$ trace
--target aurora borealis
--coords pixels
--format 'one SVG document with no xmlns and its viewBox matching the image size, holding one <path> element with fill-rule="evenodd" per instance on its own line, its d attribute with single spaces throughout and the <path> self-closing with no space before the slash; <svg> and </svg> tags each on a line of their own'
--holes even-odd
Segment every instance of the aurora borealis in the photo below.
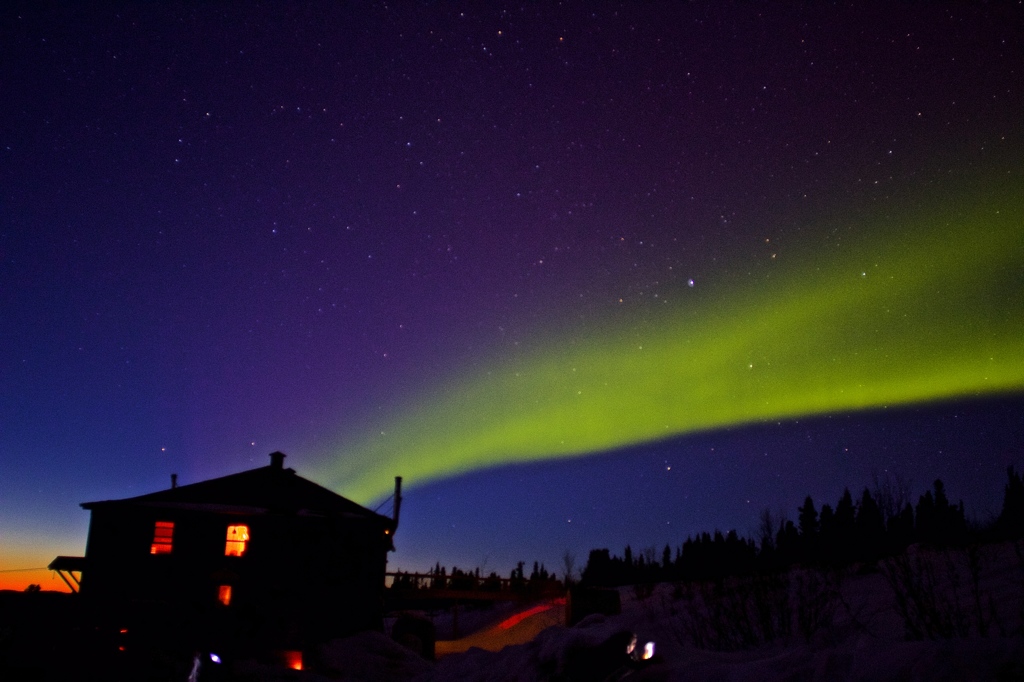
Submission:
<svg viewBox="0 0 1024 682">
<path fill-rule="evenodd" d="M 1024 390 L 1024 199 L 1008 192 L 988 197 L 983 206 L 938 209 L 927 215 L 894 219 L 897 235 L 840 249 L 828 260 L 806 253 L 806 262 L 760 272 L 756 289 L 714 292 L 699 297 L 680 289 L 650 319 L 601 324 L 591 338 L 546 338 L 539 349 L 515 359 L 500 358 L 430 393 L 365 444 L 343 445 L 329 466 L 357 499 L 371 500 L 386 493 L 391 482 L 377 465 L 383 459 L 404 472 L 413 484 L 489 465 L 592 453 L 698 431 L 747 423 Z M 887 225 L 873 225 L 868 232 L 875 240 Z"/>
<path fill-rule="evenodd" d="M 800 6 L 739 3 L 581 3 L 510 5 L 301 3 L 244 5 L 54 4 L 0 8 L 0 502 L 0 587 L 61 586 L 43 567 L 56 555 L 82 554 L 89 516 L 78 503 L 126 497 L 226 474 L 266 464 L 269 452 L 283 450 L 297 472 L 371 507 L 385 506 L 394 476 L 404 476 L 406 496 L 392 569 L 458 564 L 507 574 L 519 559 L 557 566 L 567 550 L 583 561 L 589 549 L 677 545 L 690 533 L 722 527 L 750 533 L 764 507 L 792 514 L 805 495 L 832 500 L 880 475 L 900 475 L 921 492 L 936 476 L 982 520 L 998 505 L 1008 464 L 1024 468 L 1024 103 L 1022 10 L 1007 4 L 898 5 L 881 2 Z"/>
</svg>

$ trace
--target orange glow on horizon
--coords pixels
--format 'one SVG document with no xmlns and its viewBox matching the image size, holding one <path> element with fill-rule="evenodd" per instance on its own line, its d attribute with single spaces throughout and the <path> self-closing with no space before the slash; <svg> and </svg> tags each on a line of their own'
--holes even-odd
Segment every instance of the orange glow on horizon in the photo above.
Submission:
<svg viewBox="0 0 1024 682">
<path fill-rule="evenodd" d="M 70 589 L 57 575 L 55 571 L 51 571 L 45 567 L 23 570 L 17 564 L 13 565 L 0 563 L 0 590 L 23 591 L 30 585 L 39 585 L 43 591 L 70 593 Z M 29 565 L 34 562 L 30 560 Z"/>
</svg>

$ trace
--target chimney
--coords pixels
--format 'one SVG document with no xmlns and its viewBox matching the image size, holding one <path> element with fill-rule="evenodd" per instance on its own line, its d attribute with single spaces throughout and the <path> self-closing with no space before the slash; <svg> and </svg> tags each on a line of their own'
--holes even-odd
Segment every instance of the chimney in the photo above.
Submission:
<svg viewBox="0 0 1024 682">
<path fill-rule="evenodd" d="M 270 454 L 271 462 L 270 466 L 275 469 L 283 469 L 283 462 L 286 456 L 286 455 L 278 451 L 276 451 Z"/>
<path fill-rule="evenodd" d="M 400 510 L 402 498 L 401 493 L 402 476 L 395 476 L 395 489 L 393 507 L 393 517 L 394 529 L 397 529 L 399 520 Z"/>
<path fill-rule="evenodd" d="M 177 474 L 172 472 L 171 477 L 171 488 L 173 489 L 177 487 Z"/>
</svg>

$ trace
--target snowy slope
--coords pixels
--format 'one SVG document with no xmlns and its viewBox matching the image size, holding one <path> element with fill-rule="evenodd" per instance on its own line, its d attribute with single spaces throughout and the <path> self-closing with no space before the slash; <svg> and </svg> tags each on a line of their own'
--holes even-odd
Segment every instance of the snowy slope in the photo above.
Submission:
<svg viewBox="0 0 1024 682">
<path fill-rule="evenodd" d="M 248 679 L 343 680 L 366 682 L 470 682 L 597 681 L 617 666 L 610 657 L 622 658 L 620 633 L 631 632 L 656 643 L 657 655 L 649 666 L 630 672 L 628 680 L 760 682 L 1024 680 L 1024 554 L 1018 555 L 1010 544 L 981 548 L 973 564 L 967 551 L 932 552 L 914 548 L 903 561 L 830 573 L 796 569 L 782 578 L 756 581 L 737 579 L 715 585 L 689 586 L 666 584 L 621 588 L 622 613 L 613 617 L 591 616 L 572 629 L 557 624 L 543 630 L 529 641 L 493 651 L 476 648 L 442 657 L 436 662 L 424 662 L 377 632 L 333 643 L 324 656 L 328 664 L 319 674 L 291 671 L 251 670 Z M 557 617 L 557 609 L 545 609 L 514 625 L 522 630 L 498 636 L 493 627 L 461 640 L 465 645 L 475 640 L 495 650 L 504 636 L 512 640 Z M 912 629 L 951 627 L 949 638 L 912 641 L 906 637 Z"/>
</svg>

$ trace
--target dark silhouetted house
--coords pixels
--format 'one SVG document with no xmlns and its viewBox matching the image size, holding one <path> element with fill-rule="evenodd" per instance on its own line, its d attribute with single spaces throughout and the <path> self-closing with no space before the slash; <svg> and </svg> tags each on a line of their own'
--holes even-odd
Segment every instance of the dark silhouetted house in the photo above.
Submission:
<svg viewBox="0 0 1024 682">
<path fill-rule="evenodd" d="M 283 467 L 284 455 L 275 451 L 268 466 L 180 487 L 173 480 L 171 489 L 126 499 L 83 503 L 91 518 L 85 557 L 58 557 L 50 567 L 64 575 L 80 573 L 80 596 L 119 635 L 173 640 L 178 646 L 210 651 L 215 647 L 243 652 L 301 652 L 330 639 L 368 629 L 383 629 L 382 603 L 387 559 L 396 525 L 400 489 L 396 488 L 395 518 L 379 515 Z"/>
</svg>

